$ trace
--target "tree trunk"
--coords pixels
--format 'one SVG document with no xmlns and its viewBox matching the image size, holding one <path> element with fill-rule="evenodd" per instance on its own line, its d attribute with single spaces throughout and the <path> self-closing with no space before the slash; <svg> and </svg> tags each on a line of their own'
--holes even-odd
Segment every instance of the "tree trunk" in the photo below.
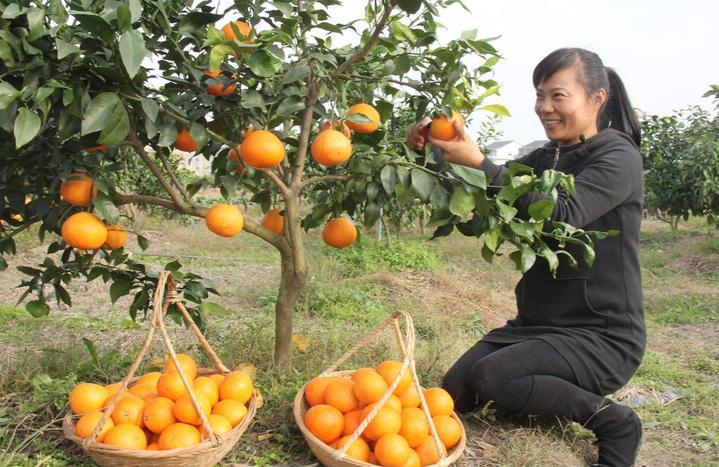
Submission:
<svg viewBox="0 0 719 467">
<path fill-rule="evenodd" d="M 296 268 L 290 251 L 289 255 L 281 254 L 281 277 L 275 311 L 275 338 L 274 357 L 276 366 L 281 373 L 288 373 L 291 368 L 293 323 L 293 314 L 298 301 L 307 283 L 306 265 Z"/>
</svg>

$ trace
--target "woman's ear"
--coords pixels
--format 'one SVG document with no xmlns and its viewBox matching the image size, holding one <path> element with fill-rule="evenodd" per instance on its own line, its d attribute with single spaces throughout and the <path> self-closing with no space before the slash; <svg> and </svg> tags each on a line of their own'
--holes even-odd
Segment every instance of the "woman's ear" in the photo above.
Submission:
<svg viewBox="0 0 719 467">
<path fill-rule="evenodd" d="M 602 107 L 602 106 L 605 102 L 607 98 L 607 93 L 606 89 L 602 88 L 601 88 L 593 94 L 592 99 L 594 106 L 598 109 Z"/>
</svg>

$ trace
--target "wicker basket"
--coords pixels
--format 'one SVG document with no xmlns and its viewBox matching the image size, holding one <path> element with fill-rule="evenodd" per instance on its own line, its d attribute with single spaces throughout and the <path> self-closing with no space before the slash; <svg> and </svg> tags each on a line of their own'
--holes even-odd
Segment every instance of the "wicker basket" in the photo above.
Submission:
<svg viewBox="0 0 719 467">
<path fill-rule="evenodd" d="M 318 376 L 350 377 L 354 370 L 336 370 L 359 349 L 376 340 L 385 329 L 392 327 L 400 350 L 404 357 L 403 364 L 396 378 L 364 420 L 358 426 L 341 449 L 337 450 L 329 446 L 311 433 L 304 424 L 304 416 L 310 408 L 304 397 L 305 385 L 296 395 L 293 405 L 293 412 L 295 420 L 312 451 L 322 464 L 329 467 L 377 467 L 372 464 L 357 460 L 346 455 L 347 450 L 361 434 L 372 420 L 400 382 L 401 375 L 408 369 L 410 373 L 421 402 L 421 407 L 429 421 L 430 432 L 440 455 L 440 461 L 432 466 L 447 466 L 457 461 L 461 456 L 466 446 L 466 433 L 463 425 L 457 414 L 452 414 L 453 418 L 459 423 L 462 431 L 459 443 L 444 455 L 444 450 L 429 412 L 415 368 L 414 354 L 415 336 L 413 323 L 410 315 L 405 312 L 396 312 L 361 340 L 330 367 Z M 404 319 L 406 324 L 406 344 L 402 338 L 402 334 L 398 320 L 401 315 Z"/>
<path fill-rule="evenodd" d="M 75 435 L 75 424 L 78 417 L 68 412 L 63 423 L 63 432 L 66 438 L 77 444 L 95 461 L 102 466 L 124 467 L 137 466 L 169 467 L 174 466 L 213 466 L 218 462 L 232 449 L 251 422 L 255 415 L 257 406 L 257 394 L 253 394 L 248 404 L 248 412 L 242 422 L 223 435 L 214 435 L 207 418 L 199 407 L 191 384 L 178 360 L 164 324 L 164 316 L 169 306 L 174 303 L 181 312 L 198 338 L 200 344 L 215 365 L 215 369 L 198 369 L 198 375 L 225 374 L 229 372 L 194 323 L 178 296 L 174 280 L 169 272 L 162 272 L 159 278 L 153 304 L 153 314 L 146 338 L 122 382 L 120 388 L 106 408 L 93 433 L 84 439 Z M 134 376 L 139 365 L 149 348 L 156 329 L 159 329 L 164 344 L 177 369 L 195 407 L 201 419 L 205 432 L 210 434 L 207 439 L 196 445 L 184 448 L 160 451 L 152 451 L 124 449 L 97 442 L 96 438 L 101 430 L 119 398 L 138 378 Z"/>
</svg>

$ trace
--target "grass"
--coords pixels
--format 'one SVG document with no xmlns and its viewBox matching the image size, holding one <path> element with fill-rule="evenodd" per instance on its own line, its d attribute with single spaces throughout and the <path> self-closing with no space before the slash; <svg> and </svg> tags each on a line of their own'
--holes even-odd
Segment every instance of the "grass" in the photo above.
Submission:
<svg viewBox="0 0 719 467">
<path fill-rule="evenodd" d="M 213 299 L 229 312 L 208 317 L 206 336 L 228 367 L 247 363 L 257 368 L 256 383 L 266 403 L 226 462 L 256 465 L 304 465 L 315 462 L 292 418 L 292 399 L 305 382 L 327 368 L 391 312 L 398 309 L 411 311 L 417 335 L 416 358 L 419 377 L 426 386 L 438 385 L 445 370 L 482 335 L 514 313 L 513 286 L 519 276 L 510 261 L 499 257 L 491 266 L 479 259 L 477 239 L 453 235 L 430 242 L 409 232 L 388 249 L 365 234 L 356 246 L 338 251 L 324 247 L 315 232 L 307 236 L 310 282 L 294 315 L 295 350 L 292 374 L 279 376 L 272 363 L 276 286 L 279 276 L 277 253 L 249 234 L 225 240 L 206 234 L 203 225 L 175 225 L 150 217 L 138 219 L 138 227 L 152 239 L 151 254 L 205 257 L 181 259 L 184 270 L 197 272 L 215 282 L 224 295 Z M 647 430 L 647 443 L 641 452 L 640 465 L 716 465 L 719 461 L 719 273 L 719 235 L 709 236 L 699 220 L 691 219 L 675 238 L 664 224 L 649 222 L 643 228 L 641 257 L 649 338 L 644 362 L 628 386 L 647 396 L 647 402 L 638 408 Z M 37 319 L 10 303 L 0 304 L 0 339 L 7 344 L 0 349 L 0 465 L 91 465 L 82 452 L 63 438 L 58 430 L 70 388 L 79 381 L 112 382 L 122 378 L 146 331 L 145 324 L 128 321 L 122 301 L 110 306 L 105 289 L 72 284 L 74 309 L 53 308 L 49 316 Z M 461 465 L 586 465 L 595 456 L 591 433 L 577 425 L 560 421 L 495 414 L 491 407 L 465 417 L 470 447 Z M 358 351 L 342 368 L 375 365 L 384 359 L 400 357 L 391 334 Z M 210 365 L 187 330 L 169 325 L 176 349 L 197 356 L 203 365 Z M 151 369 L 149 361 L 163 355 L 158 341 L 141 370 Z M 143 260 L 158 266 L 169 261 L 169 257 L 143 256 Z M 671 402 L 654 396 L 673 392 L 681 397 Z M 30 237 L 21 239 L 25 246 L 35 246 Z"/>
</svg>

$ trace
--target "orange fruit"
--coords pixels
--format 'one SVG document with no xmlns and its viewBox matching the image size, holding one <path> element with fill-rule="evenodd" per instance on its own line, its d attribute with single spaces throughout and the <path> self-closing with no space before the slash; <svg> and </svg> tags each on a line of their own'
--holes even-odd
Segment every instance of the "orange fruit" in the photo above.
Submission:
<svg viewBox="0 0 719 467">
<path fill-rule="evenodd" d="M 182 151 L 188 152 L 192 152 L 196 151 L 198 147 L 196 141 L 192 137 L 188 129 L 183 127 L 180 132 L 178 132 L 175 143 L 175 148 Z"/>
<path fill-rule="evenodd" d="M 398 434 L 401 428 L 401 414 L 393 409 L 386 407 L 382 407 L 373 419 L 368 425 L 363 434 L 369 440 L 375 441 L 385 434 Z M 375 404 L 371 404 L 363 409 L 362 416 L 363 421 L 368 416 Z"/>
<path fill-rule="evenodd" d="M 389 433 L 382 436 L 376 442 L 374 450 L 376 456 L 381 465 L 385 467 L 403 467 L 406 462 L 409 458 L 411 449 L 404 438 L 398 434 Z"/>
<path fill-rule="evenodd" d="M 164 397 L 159 397 L 149 402 L 148 402 L 143 413 L 143 422 L 147 429 L 154 433 L 159 434 L 167 427 L 176 422 L 176 418 L 173 411 L 174 403 L 172 400 Z"/>
<path fill-rule="evenodd" d="M 99 422 L 103 414 L 104 413 L 100 411 L 84 414 L 78 421 L 75 427 L 75 434 L 81 438 L 85 438 L 91 435 Z M 102 443 L 106 435 L 115 425 L 112 419 L 109 416 L 102 429 L 95 440 Z"/>
<path fill-rule="evenodd" d="M 115 383 L 104 386 L 107 391 L 107 399 L 106 397 L 104 404 L 103 402 L 103 407 L 107 407 L 107 406 L 111 401 L 112 399 L 119 390 L 121 386 L 121 382 L 117 382 L 119 383 Z"/>
<path fill-rule="evenodd" d="M 205 89 L 210 94 L 216 96 L 227 96 L 233 94 L 236 89 L 236 84 L 230 84 L 226 86 L 224 82 L 219 82 L 215 84 L 208 84 Z M 212 78 L 217 78 L 223 74 L 219 71 L 212 72 L 208 70 L 203 72 L 203 74 Z"/>
<path fill-rule="evenodd" d="M 380 374 L 373 370 L 364 370 L 361 372 L 355 372 L 352 378 L 355 382 L 354 391 L 357 398 L 362 404 L 370 404 L 378 401 L 388 388 L 387 384 Z"/>
<path fill-rule="evenodd" d="M 403 408 L 412 407 L 419 407 L 421 403 L 420 399 L 414 384 L 410 384 L 404 392 L 398 395 L 402 404 Z"/>
<path fill-rule="evenodd" d="M 406 462 L 401 466 L 404 467 L 421 467 L 421 462 L 419 454 L 413 449 L 411 449 L 410 452 L 410 456 Z"/>
<path fill-rule="evenodd" d="M 265 130 L 257 130 L 248 134 L 243 141 L 240 147 L 240 151 L 244 162 L 252 167 L 262 169 L 272 168 L 280 164 L 284 158 L 286 152 L 284 143 L 272 132 Z"/>
<path fill-rule="evenodd" d="M 214 381 L 218 388 L 219 388 L 219 386 L 222 382 L 224 380 L 225 376 L 224 374 L 218 374 L 220 373 L 216 374 L 209 375 L 209 379 L 210 378 Z"/>
<path fill-rule="evenodd" d="M 233 160 L 238 162 L 238 166 L 236 169 L 236 173 L 240 174 L 245 173 L 246 169 L 241 157 L 240 156 L 238 148 L 233 148 L 228 151 L 227 156 L 227 160 Z"/>
<path fill-rule="evenodd" d="M 458 120 L 464 125 L 464 118 L 455 111 L 452 111 L 452 117 L 448 119 L 446 115 L 442 113 L 436 118 L 432 120 L 429 131 L 430 135 L 435 138 L 443 140 L 453 140 L 456 136 L 456 131 L 453 123 Z"/>
<path fill-rule="evenodd" d="M 304 422 L 309 431 L 325 443 L 329 444 L 336 440 L 342 435 L 344 420 L 342 413 L 338 409 L 326 404 L 320 404 L 312 407 L 307 411 L 304 417 Z"/>
<path fill-rule="evenodd" d="M 414 448 L 420 445 L 426 436 L 430 434 L 430 427 L 424 412 L 418 408 L 407 408 L 402 411 L 401 418 L 402 423 L 399 433 L 401 435 L 406 439 L 410 447 Z"/>
<path fill-rule="evenodd" d="M 329 220 L 323 229 L 322 236 L 325 243 L 330 246 L 339 249 L 344 248 L 352 244 L 355 240 L 357 235 L 357 231 L 353 223 L 347 219 L 339 217 Z"/>
<path fill-rule="evenodd" d="M 141 385 L 135 385 L 128 391 L 132 394 L 147 402 L 159 396 L 156 386 L 148 384 Z"/>
<path fill-rule="evenodd" d="M 433 416 L 433 420 L 437 433 L 445 448 L 450 449 L 457 445 L 461 438 L 462 430 L 460 425 L 453 417 L 444 415 Z"/>
<path fill-rule="evenodd" d="M 157 382 L 163 373 L 157 372 L 149 372 L 139 377 L 135 383 L 137 386 L 142 385 L 146 385 L 157 386 Z"/>
<path fill-rule="evenodd" d="M 230 423 L 234 427 L 241 423 L 247 414 L 248 412 L 247 407 L 242 403 L 236 400 L 226 399 L 218 402 L 212 409 L 212 414 L 220 415 L 226 418 Z"/>
<path fill-rule="evenodd" d="M 348 456 L 359 460 L 363 462 L 367 462 L 369 460 L 371 451 L 369 446 L 365 440 L 361 438 L 357 438 L 347 450 L 346 453 Z M 339 450 L 345 445 L 350 438 L 350 436 L 343 436 L 336 441 L 335 449 Z"/>
<path fill-rule="evenodd" d="M 100 248 L 105 242 L 108 234 L 107 229 L 100 219 L 93 214 L 86 212 L 79 212 L 74 214 L 64 221 L 61 230 L 62 237 L 69 246 L 84 250 L 92 250 Z"/>
<path fill-rule="evenodd" d="M 243 36 L 249 36 L 252 29 L 250 25 L 245 22 L 241 21 L 234 21 L 234 24 Z M 230 22 L 222 27 L 222 31 L 224 35 L 225 40 L 235 40 L 237 37 Z M 254 41 L 254 38 L 251 38 L 243 41 L 247 43 Z"/>
<path fill-rule="evenodd" d="M 438 387 L 426 389 L 423 392 L 427 405 L 432 416 L 443 415 L 451 415 L 454 411 L 454 401 L 447 391 Z"/>
<path fill-rule="evenodd" d="M 117 402 L 111 416 L 116 425 L 125 424 L 132 424 L 140 427 L 144 427 L 143 414 L 146 404 L 144 400 L 132 394 L 124 394 Z"/>
<path fill-rule="evenodd" d="M 146 450 L 148 451 L 152 451 L 159 450 L 159 442 L 153 442 L 148 444 Z"/>
<path fill-rule="evenodd" d="M 196 378 L 193 384 L 193 388 L 196 393 L 201 393 L 205 395 L 213 407 L 219 400 L 219 390 L 217 385 L 214 380 L 207 376 L 202 376 Z"/>
<path fill-rule="evenodd" d="M 415 452 L 419 455 L 421 464 L 423 466 L 434 464 L 438 462 L 440 458 L 440 456 L 435 443 L 432 436 L 428 435 L 424 439 L 420 445 L 414 448 Z M 442 449 L 445 455 L 447 452 L 443 445 Z"/>
<path fill-rule="evenodd" d="M 305 388 L 305 398 L 308 404 L 312 406 L 324 403 L 324 396 L 326 389 L 329 384 L 338 378 L 321 376 L 313 379 L 308 382 Z"/>
<path fill-rule="evenodd" d="M 191 399 L 189 394 L 184 394 L 178 398 L 173 407 L 173 413 L 178 421 L 194 425 L 198 425 L 202 423 L 201 418 Z M 206 417 L 210 415 L 212 408 L 212 406 L 208 398 L 202 393 L 195 393 L 195 399 Z"/>
<path fill-rule="evenodd" d="M 227 237 L 231 237 L 241 232 L 244 222 L 242 214 L 239 208 L 233 205 L 227 204 L 216 204 L 208 210 L 205 219 L 206 224 L 209 230 L 220 236 Z"/>
<path fill-rule="evenodd" d="M 392 409 L 400 413 L 402 412 L 402 405 L 400 400 L 399 397 L 394 394 L 390 394 L 390 395 L 386 401 L 385 400 L 384 406 Z"/>
<path fill-rule="evenodd" d="M 324 403 L 332 406 L 340 410 L 343 414 L 357 409 L 358 405 L 358 400 L 354 393 L 354 387 L 355 383 L 349 379 L 338 379 L 327 385 L 324 395 Z"/>
<path fill-rule="evenodd" d="M 104 387 L 100 385 L 92 383 L 79 383 L 72 391 L 70 395 L 70 406 L 71 410 L 74 414 L 79 415 L 97 411 L 103 408 L 105 401 L 108 396 L 108 390 Z"/>
<path fill-rule="evenodd" d="M 232 430 L 232 426 L 230 422 L 224 416 L 217 414 L 210 414 L 208 418 L 209 423 L 213 433 L 216 435 L 221 435 L 226 433 Z M 208 436 L 204 429 L 204 425 L 200 425 L 199 431 L 202 439 L 206 439 Z"/>
<path fill-rule="evenodd" d="M 353 434 L 356 428 L 358 427 L 362 420 L 362 409 L 357 409 L 344 414 L 344 422 L 343 435 L 349 435 Z"/>
<path fill-rule="evenodd" d="M 127 240 L 127 234 L 118 223 L 114 225 L 107 225 L 107 238 L 102 247 L 106 249 L 110 249 L 114 250 L 123 247 Z"/>
<path fill-rule="evenodd" d="M 283 235 L 284 229 L 284 215 L 280 213 L 279 209 L 272 209 L 265 214 L 262 219 L 261 224 L 265 227 L 271 230 L 279 235 Z"/>
<path fill-rule="evenodd" d="M 89 154 L 95 152 L 101 152 L 106 153 L 108 149 L 108 145 L 96 145 L 98 146 L 93 146 L 85 148 L 84 149 L 85 152 Z"/>
<path fill-rule="evenodd" d="M 124 423 L 122 424 L 118 424 L 107 433 L 104 440 L 104 443 L 121 448 L 139 450 L 145 450 L 147 446 L 147 439 L 143 430 L 135 424 Z"/>
<path fill-rule="evenodd" d="M 370 456 L 367 462 L 371 464 L 378 465 L 379 465 L 379 463 L 375 454 L 372 450 L 370 453 Z"/>
<path fill-rule="evenodd" d="M 361 114 L 368 118 L 371 122 L 363 123 L 352 122 L 351 120 L 347 120 L 347 126 L 352 130 L 359 133 L 370 133 L 376 130 L 380 124 L 380 115 L 374 107 L 365 103 L 354 104 L 348 111 L 346 116 L 357 114 Z"/>
<path fill-rule="evenodd" d="M 350 140 L 340 132 L 336 130 L 328 129 L 319 133 L 315 138 L 311 146 L 311 154 L 314 160 L 318 163 L 327 166 L 334 166 L 345 162 L 352 155 L 352 146 Z"/>
<path fill-rule="evenodd" d="M 177 372 L 164 373 L 158 380 L 157 385 L 158 394 L 174 401 L 176 401 L 181 396 L 188 392 L 184 385 L 180 376 Z"/>
<path fill-rule="evenodd" d="M 197 367 L 196 363 L 193 358 L 185 354 L 179 353 L 181 354 L 176 354 L 177 359 L 180 366 L 184 372 L 186 376 L 190 381 L 194 380 L 197 374 Z M 165 364 L 164 371 L 165 373 L 178 372 L 177 368 L 171 358 L 168 356 Z"/>
<path fill-rule="evenodd" d="M 219 395 L 221 400 L 229 399 L 236 400 L 243 404 L 249 401 L 253 392 L 253 384 L 251 379 L 244 371 L 234 371 L 227 374 L 219 388 Z"/>
<path fill-rule="evenodd" d="M 197 428 L 188 424 L 178 422 L 167 427 L 160 436 L 158 443 L 160 450 L 168 450 L 192 446 L 201 443 L 201 437 Z"/>
<path fill-rule="evenodd" d="M 379 364 L 376 370 L 384 379 L 389 387 L 392 384 L 399 373 L 402 366 L 402 362 L 391 360 L 386 360 Z M 393 394 L 398 395 L 403 393 L 411 383 L 411 377 L 409 372 L 406 368 L 401 377 L 399 383 L 393 392 Z"/>
<path fill-rule="evenodd" d="M 340 131 L 347 139 L 351 138 L 351 132 L 349 128 L 345 123 L 342 123 L 338 120 L 334 120 L 330 121 L 325 121 L 321 126 L 319 131 L 322 132 L 331 129 Z"/>
<path fill-rule="evenodd" d="M 75 172 L 70 174 L 67 180 L 61 183 L 60 188 L 60 194 L 63 200 L 73 205 L 82 206 L 88 206 L 93 198 L 97 195 L 97 191 L 94 187 L 92 178 L 86 174 L 81 172 Z"/>
</svg>

